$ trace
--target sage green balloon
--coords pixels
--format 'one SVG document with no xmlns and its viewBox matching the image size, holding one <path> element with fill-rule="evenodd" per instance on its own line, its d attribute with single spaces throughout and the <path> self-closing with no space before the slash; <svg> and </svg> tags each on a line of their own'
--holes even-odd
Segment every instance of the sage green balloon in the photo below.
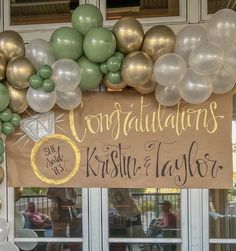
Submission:
<svg viewBox="0 0 236 251">
<path fill-rule="evenodd" d="M 50 65 L 44 65 L 40 66 L 37 72 L 39 76 L 43 78 L 44 79 L 49 79 L 52 75 L 52 69 Z"/>
<path fill-rule="evenodd" d="M 12 118 L 12 113 L 11 109 L 7 108 L 5 109 L 1 112 L 0 113 L 0 119 L 2 122 L 6 122 L 11 120 Z"/>
<path fill-rule="evenodd" d="M 0 120 L 0 135 L 2 131 L 2 122 Z M 3 142 L 3 141 L 0 137 L 0 144 L 4 143 Z"/>
<path fill-rule="evenodd" d="M 51 79 L 47 79 L 43 81 L 43 83 L 42 87 L 44 91 L 49 93 L 53 91 L 55 88 L 55 82 Z"/>
<path fill-rule="evenodd" d="M 100 64 L 100 69 L 103 74 L 108 74 L 109 72 L 107 67 L 107 63 L 105 62 L 104 62 Z"/>
<path fill-rule="evenodd" d="M 123 53 L 119 51 L 116 51 L 114 55 L 114 56 L 118 58 L 122 61 L 124 58 L 125 57 Z"/>
<path fill-rule="evenodd" d="M 118 72 L 114 72 L 116 73 L 110 72 L 109 72 L 108 76 L 108 80 L 114 84 L 121 82 L 122 80 L 120 71 Z"/>
<path fill-rule="evenodd" d="M 8 90 L 6 86 L 0 83 L 0 112 L 4 110 L 8 105 L 10 101 L 10 95 Z"/>
<path fill-rule="evenodd" d="M 115 37 L 111 31 L 105 28 L 99 27 L 98 28 L 94 28 L 89 31 L 86 35 L 84 39 L 83 46 L 84 52 L 87 58 L 92 61 L 94 62 L 101 63 L 105 61 L 109 58 L 115 53 L 116 45 L 116 41 Z"/>
<path fill-rule="evenodd" d="M 94 89 L 101 83 L 103 76 L 102 72 L 100 71 L 99 64 L 92 62 L 84 56 L 83 56 L 77 61 L 82 70 L 80 85 L 81 90 L 86 91 L 84 90 L 89 90 Z"/>
<path fill-rule="evenodd" d="M 56 29 L 53 33 L 50 39 L 52 50 L 56 59 L 61 59 L 68 58 L 73 60 L 77 60 L 83 53 L 83 40 L 82 36 L 76 29 L 69 27 L 62 27 L 57 29 Z"/>
<path fill-rule="evenodd" d="M 5 151 L 4 146 L 3 144 L 0 144 L 0 155 L 3 155 Z"/>
<path fill-rule="evenodd" d="M 72 26 L 76 29 L 84 36 L 86 35 L 88 31 L 95 27 L 102 27 L 103 25 L 103 17 L 101 11 L 95 6 L 91 4 L 85 4 L 78 6 L 74 11 L 71 18 Z"/>
<path fill-rule="evenodd" d="M 3 122 L 3 126 L 2 131 L 5 135 L 10 135 L 14 133 L 15 132 L 15 128 L 13 124 L 10 122 Z"/>
<path fill-rule="evenodd" d="M 41 88 L 43 83 L 43 80 L 39 75 L 35 74 L 31 76 L 29 80 L 29 83 L 30 87 L 34 88 L 35 89 Z"/>
<path fill-rule="evenodd" d="M 4 161 L 4 156 L 2 155 L 0 155 L 0 163 L 1 165 Z"/>
<path fill-rule="evenodd" d="M 112 72 L 116 72 L 120 70 L 122 61 L 117 57 L 113 56 L 114 57 L 110 57 L 107 61 L 107 66 L 108 70 Z"/>
<path fill-rule="evenodd" d="M 20 125 L 21 117 L 18 113 L 13 113 L 12 120 L 11 118 L 11 123 L 15 126 L 19 126 Z"/>
</svg>

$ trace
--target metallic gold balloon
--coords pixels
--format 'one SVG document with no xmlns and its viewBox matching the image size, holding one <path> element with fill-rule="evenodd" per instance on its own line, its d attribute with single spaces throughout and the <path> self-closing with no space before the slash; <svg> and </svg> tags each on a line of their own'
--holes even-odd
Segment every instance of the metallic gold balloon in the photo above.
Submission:
<svg viewBox="0 0 236 251">
<path fill-rule="evenodd" d="M 148 94 L 152 93 L 156 90 L 157 84 L 155 81 L 151 80 L 149 82 L 142 86 L 139 86 L 135 88 L 134 89 L 141 94 Z"/>
<path fill-rule="evenodd" d="M 34 74 L 35 70 L 31 62 L 25 57 L 20 57 L 12 60 L 8 63 L 6 71 L 6 77 L 9 83 L 16 88 L 23 89 L 28 87 L 29 85 L 28 78 L 29 80 L 30 76 Z"/>
<path fill-rule="evenodd" d="M 0 53 L 4 55 L 7 61 L 9 61 L 14 58 L 24 56 L 25 51 L 25 47 L 24 42 L 21 36 L 16 32 L 12 30 L 7 30 L 0 33 Z"/>
<path fill-rule="evenodd" d="M 168 27 L 163 25 L 158 25 L 153 27 L 149 30 L 147 32 L 145 35 L 143 44 L 141 50 L 149 55 L 153 60 L 154 61 L 159 57 L 165 54 L 173 52 L 175 44 L 175 35 L 173 31 Z"/>
<path fill-rule="evenodd" d="M 107 76 L 106 74 L 103 79 L 103 82 L 102 83 L 108 88 L 114 90 L 120 90 L 126 87 L 127 86 L 125 82 L 122 81 L 116 84 L 113 83 L 109 81 L 108 77 Z"/>
<path fill-rule="evenodd" d="M 22 187 L 18 187 L 14 189 L 14 199 L 16 203 L 21 197 L 23 192 L 23 188 Z"/>
<path fill-rule="evenodd" d="M 122 52 L 126 54 L 127 54 L 134 51 L 138 51 L 141 47 L 143 41 L 144 33 L 142 25 L 139 21 L 132 17 L 126 17 L 121 19 L 117 22 L 116 23 L 113 28 L 113 32 L 116 38 L 117 42 L 117 49 Z"/>
<path fill-rule="evenodd" d="M 27 89 L 17 89 L 13 87 L 6 82 L 6 85 L 10 94 L 10 102 L 9 106 L 13 112 L 22 113 L 27 109 L 28 105 L 26 97 L 27 91 Z"/>
<path fill-rule="evenodd" d="M 140 51 L 135 51 L 137 52 L 133 52 L 126 56 L 122 64 L 121 73 L 121 75 L 123 80 L 126 84 L 135 88 L 139 86 L 145 85 L 151 78 L 152 77 L 153 65 L 152 59 L 145 53 Z"/>
<path fill-rule="evenodd" d="M 0 56 L 0 80 L 4 79 L 5 78 L 6 70 L 6 66 L 7 62 L 5 58 L 1 53 Z"/>
<path fill-rule="evenodd" d="M 0 168 L 0 185 L 3 181 L 5 176 L 4 171 L 1 165 Z"/>
<path fill-rule="evenodd" d="M 0 210 L 2 207 L 2 200 L 0 198 Z"/>
</svg>

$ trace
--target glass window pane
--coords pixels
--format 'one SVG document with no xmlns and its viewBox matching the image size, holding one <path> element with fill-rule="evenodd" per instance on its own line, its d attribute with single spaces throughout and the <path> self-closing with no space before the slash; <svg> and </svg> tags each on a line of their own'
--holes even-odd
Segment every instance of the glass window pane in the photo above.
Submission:
<svg viewBox="0 0 236 251">
<path fill-rule="evenodd" d="M 164 0 L 136 0 L 128 1 L 124 0 L 118 1 L 106 0 L 107 12 L 107 19 L 118 19 L 120 18 L 129 16 L 141 18 L 153 17 L 174 16 L 178 16 L 179 14 L 179 0 L 168 0 L 170 1 Z"/>
<path fill-rule="evenodd" d="M 138 238 L 142 238 L 146 237 L 151 238 L 173 238 L 180 237 L 181 233 L 180 214 L 180 191 L 176 189 L 151 189 L 145 188 L 143 189 L 109 189 L 109 231 L 110 237 Z"/>
<path fill-rule="evenodd" d="M 82 198 L 81 189 L 67 188 L 20 188 L 22 189 L 16 188 L 15 191 L 15 237 L 22 238 L 26 235 L 35 232 L 38 237 L 82 237 Z M 29 229 L 33 231 L 21 231 Z"/>
<path fill-rule="evenodd" d="M 208 14 L 213 14 L 219 10 L 222 9 L 226 8 L 230 8 L 236 10 L 236 3 L 235 1 L 223 0 L 208 0 L 207 5 L 208 3 Z"/>
<path fill-rule="evenodd" d="M 46 23 L 55 23 L 70 22 L 71 17 L 71 13 L 79 4 L 79 0 L 49 0 L 51 1 L 43 0 L 10 0 L 10 19 L 11 25 L 39 24 Z"/>
<path fill-rule="evenodd" d="M 235 251 L 236 249 L 236 244 L 211 244 L 210 247 L 210 251 Z"/>
<path fill-rule="evenodd" d="M 67 251 L 83 251 L 82 247 L 82 243 L 74 243 L 70 242 L 64 243 L 46 242 L 30 243 L 30 244 L 22 242 L 16 242 L 18 243 L 14 243 L 20 248 L 20 251 L 27 250 L 29 250 L 29 247 L 36 245 L 36 247 L 31 251 L 62 251 L 60 250 Z"/>
<path fill-rule="evenodd" d="M 133 251 L 180 251 L 181 249 L 181 245 L 179 244 L 125 244 L 113 243 L 115 244 L 110 244 L 110 246 L 109 250 L 112 251 L 128 251 L 126 250 Z"/>
</svg>

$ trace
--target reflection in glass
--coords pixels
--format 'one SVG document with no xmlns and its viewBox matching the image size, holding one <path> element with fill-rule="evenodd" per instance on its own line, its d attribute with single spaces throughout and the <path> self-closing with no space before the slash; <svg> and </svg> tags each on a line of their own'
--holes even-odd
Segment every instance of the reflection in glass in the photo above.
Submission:
<svg viewBox="0 0 236 251">
<path fill-rule="evenodd" d="M 16 237 L 21 229 L 31 229 L 40 237 L 82 237 L 82 199 L 81 190 L 72 188 L 50 188 L 46 189 L 40 188 L 25 188 L 21 189 L 15 189 L 15 235 Z M 60 242 L 55 244 L 55 251 L 60 250 L 61 246 Z M 50 249 L 46 250 L 50 251 Z"/>
<path fill-rule="evenodd" d="M 166 193 L 164 188 L 161 194 L 158 189 L 109 189 L 109 231 L 110 237 L 143 238 L 147 237 L 150 238 L 173 238 L 180 237 L 181 229 L 180 220 L 180 191 L 172 189 L 173 191 Z"/>
<path fill-rule="evenodd" d="M 236 10 L 236 1 L 228 0 L 208 0 L 207 4 L 208 8 L 208 14 L 214 14 L 216 12 L 221 9 L 228 8 Z"/>
<path fill-rule="evenodd" d="M 133 251 L 180 251 L 181 249 L 181 245 L 179 244 L 153 244 L 151 248 L 149 244 L 119 244 L 113 243 L 115 244 L 110 244 L 110 246 L 109 251 L 128 251 L 126 250 Z"/>
<path fill-rule="evenodd" d="M 209 251 L 235 251 L 236 249 L 236 244 L 211 244 L 210 247 Z"/>
<path fill-rule="evenodd" d="M 179 0 L 168 0 L 170 1 L 162 0 L 134 0 L 128 1 L 124 0 L 118 1 L 106 0 L 107 12 L 107 19 L 118 19 L 120 18 L 129 16 L 142 18 L 149 17 L 153 17 L 174 16 L 178 16 L 179 14 Z"/>
<path fill-rule="evenodd" d="M 70 22 L 71 17 L 71 13 L 79 4 L 79 0 L 49 0 L 51 1 L 43 0 L 11 0 L 10 2 L 11 24 L 12 25 L 38 24 L 47 23 L 57 23 Z"/>
</svg>

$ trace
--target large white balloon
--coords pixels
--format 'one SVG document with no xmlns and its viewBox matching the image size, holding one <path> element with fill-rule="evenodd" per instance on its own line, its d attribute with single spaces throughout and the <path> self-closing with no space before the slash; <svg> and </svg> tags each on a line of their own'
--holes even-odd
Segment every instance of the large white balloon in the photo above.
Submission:
<svg viewBox="0 0 236 251">
<path fill-rule="evenodd" d="M 209 42 L 204 42 L 199 46 L 192 51 L 189 57 L 189 65 L 192 70 L 196 73 L 200 75 L 211 75 L 217 72 L 221 67 L 223 63 L 224 53 L 223 49 L 222 49 L 217 45 L 215 43 Z"/>
<path fill-rule="evenodd" d="M 9 242 L 1 242 L 0 245 L 0 251 L 19 251 L 18 247 L 15 245 Z"/>
<path fill-rule="evenodd" d="M 207 33 L 200 25 L 196 24 L 190 24 L 181 30 L 178 34 L 176 40 L 175 48 L 174 51 L 181 56 L 188 62 L 189 54 L 190 56 L 191 51 L 197 47 L 203 42 L 207 40 Z"/>
<path fill-rule="evenodd" d="M 61 92 L 65 92 L 74 90 L 79 84 L 81 79 L 81 70 L 79 65 L 74 61 L 70 59 L 62 59 L 55 62 L 52 67 L 53 69 L 53 73 L 51 78 L 54 80 L 56 86 L 56 90 Z"/>
<path fill-rule="evenodd" d="M 44 113 L 49 111 L 52 109 L 56 102 L 56 91 L 54 90 L 53 92 L 49 93 L 45 92 L 42 88 L 38 89 L 34 89 L 30 87 L 27 92 L 26 99 L 27 97 L 28 104 L 33 110 L 39 113 Z"/>
<path fill-rule="evenodd" d="M 181 98 L 178 90 L 176 86 L 169 87 L 158 85 L 155 92 L 155 96 L 159 104 L 166 106 L 171 106 L 175 105 L 179 102 Z"/>
<path fill-rule="evenodd" d="M 178 89 L 181 97 L 186 101 L 193 104 L 198 104 L 202 102 L 203 102 L 209 98 L 212 92 L 212 80 L 210 77 L 206 76 L 202 76 L 197 74 L 190 69 L 188 69 L 182 81 L 178 83 Z"/>
<path fill-rule="evenodd" d="M 165 55 L 164 55 L 157 59 L 154 65 L 154 70 L 153 74 L 155 81 L 162 85 L 171 87 L 172 86 L 178 83 L 183 77 L 185 73 L 186 69 L 186 64 L 183 58 L 175 53 L 169 53 Z"/>
<path fill-rule="evenodd" d="M 212 76 L 213 84 L 213 92 L 217 94 L 223 94 L 228 92 L 233 88 L 235 84 L 235 80 L 231 75 L 230 73 L 229 73 L 222 67 L 217 73 Z"/>
<path fill-rule="evenodd" d="M 234 45 L 228 49 L 225 53 L 224 61 L 223 65 L 226 71 L 230 73 L 234 79 L 235 77 L 236 79 L 236 45 Z"/>
<path fill-rule="evenodd" d="M 15 233 L 16 238 L 36 238 L 38 237 L 36 233 L 33 230 L 29 229 L 23 229 Z M 22 250 L 32 250 L 37 246 L 37 242 L 16 242 L 16 245 Z"/>
<path fill-rule="evenodd" d="M 57 92 L 57 99 L 56 104 L 60 107 L 65 110 L 72 110 L 78 107 L 80 104 L 82 100 L 82 93 L 79 87 L 78 86 L 75 90 L 67 92 Z"/>
<path fill-rule="evenodd" d="M 42 65 L 46 65 L 44 64 L 51 65 L 54 63 L 55 59 L 55 58 L 51 49 L 50 44 L 46 41 L 42 39 L 36 39 L 29 42 L 29 43 L 26 47 L 26 49 L 25 56 L 29 59 L 36 69 L 37 69 Z"/>
<path fill-rule="evenodd" d="M 208 21 L 208 37 L 209 41 L 215 42 L 225 49 L 233 45 L 233 44 L 236 40 L 236 14 L 233 10 L 229 9 L 222 9 L 215 13 L 212 18 Z"/>
<path fill-rule="evenodd" d="M 0 242 L 3 241 L 5 241 L 6 240 L 9 233 L 9 225 L 5 219 L 1 218 L 0 219 Z"/>
</svg>

